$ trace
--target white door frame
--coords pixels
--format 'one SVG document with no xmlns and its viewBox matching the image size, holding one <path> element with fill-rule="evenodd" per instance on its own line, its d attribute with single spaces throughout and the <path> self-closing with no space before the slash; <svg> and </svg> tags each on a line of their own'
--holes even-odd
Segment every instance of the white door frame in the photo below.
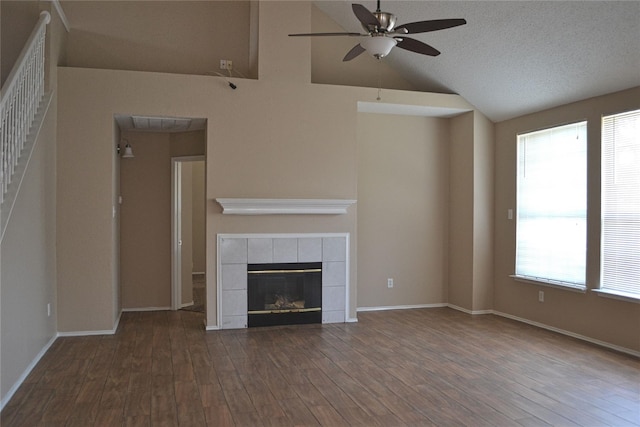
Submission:
<svg viewBox="0 0 640 427">
<path fill-rule="evenodd" d="M 181 191 L 181 167 L 183 162 L 205 161 L 206 166 L 206 156 L 186 156 L 182 157 L 171 157 L 172 167 L 172 228 L 171 232 L 172 238 L 172 250 L 171 261 L 172 265 L 171 292 L 171 310 L 178 310 L 181 308 L 182 283 L 182 272 L 181 263 L 182 251 L 181 246 L 182 242 L 181 221 L 181 200 L 182 196 Z"/>
</svg>

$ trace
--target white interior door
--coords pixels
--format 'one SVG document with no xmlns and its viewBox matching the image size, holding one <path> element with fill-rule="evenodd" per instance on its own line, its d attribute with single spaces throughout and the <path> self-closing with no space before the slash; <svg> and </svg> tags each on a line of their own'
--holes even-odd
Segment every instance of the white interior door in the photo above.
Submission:
<svg viewBox="0 0 640 427">
<path fill-rule="evenodd" d="M 204 161 L 203 155 L 193 157 L 180 157 L 172 158 L 172 310 L 176 310 L 193 303 L 192 275 L 193 269 L 193 239 L 192 226 L 193 188 L 191 168 L 192 163 L 198 161 Z"/>
</svg>

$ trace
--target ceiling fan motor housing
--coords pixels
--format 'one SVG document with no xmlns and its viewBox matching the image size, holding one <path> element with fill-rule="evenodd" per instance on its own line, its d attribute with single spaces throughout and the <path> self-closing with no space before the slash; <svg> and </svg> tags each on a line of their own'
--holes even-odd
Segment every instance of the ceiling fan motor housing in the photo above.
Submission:
<svg viewBox="0 0 640 427">
<path fill-rule="evenodd" d="M 396 22 L 396 18 L 393 14 L 386 12 L 379 12 L 377 11 L 372 13 L 377 19 L 379 23 L 379 26 L 373 25 L 372 24 L 366 25 L 362 25 L 366 32 L 391 32 L 395 26 Z"/>
</svg>

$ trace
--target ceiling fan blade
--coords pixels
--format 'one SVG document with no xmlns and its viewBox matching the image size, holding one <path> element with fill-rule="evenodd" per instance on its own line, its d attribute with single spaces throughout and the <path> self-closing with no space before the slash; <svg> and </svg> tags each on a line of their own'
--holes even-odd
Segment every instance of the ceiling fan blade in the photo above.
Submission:
<svg viewBox="0 0 640 427">
<path fill-rule="evenodd" d="M 363 5 L 354 3 L 352 7 L 353 12 L 358 19 L 366 28 L 371 26 L 376 27 L 380 27 L 380 24 L 377 18 L 366 8 Z"/>
<path fill-rule="evenodd" d="M 311 36 L 366 36 L 369 34 L 363 34 L 352 32 L 336 32 L 334 33 L 304 33 L 294 34 L 290 34 L 288 35 L 292 37 Z"/>
<path fill-rule="evenodd" d="M 352 48 L 345 56 L 343 59 L 343 62 L 349 61 L 360 55 L 361 53 L 365 52 L 365 49 L 359 44 L 358 44 Z"/>
<path fill-rule="evenodd" d="M 398 30 L 406 29 L 408 34 L 412 34 L 428 32 L 440 30 L 454 27 L 466 24 L 466 19 L 441 19 L 439 20 L 434 20 L 422 21 L 404 24 L 396 27 L 396 32 L 403 32 Z"/>
<path fill-rule="evenodd" d="M 430 56 L 438 56 L 441 52 L 429 45 L 417 40 L 405 37 L 397 38 L 399 41 L 396 46 L 403 49 L 417 53 Z"/>
</svg>

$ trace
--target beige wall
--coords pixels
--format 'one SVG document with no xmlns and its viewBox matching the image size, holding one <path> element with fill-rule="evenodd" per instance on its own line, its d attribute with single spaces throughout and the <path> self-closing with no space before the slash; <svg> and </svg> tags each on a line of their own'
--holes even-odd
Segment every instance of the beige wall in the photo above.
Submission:
<svg viewBox="0 0 640 427">
<path fill-rule="evenodd" d="M 518 282 L 508 276 L 514 273 L 515 257 L 515 220 L 507 220 L 507 209 L 515 209 L 516 195 L 516 134 L 575 121 L 588 120 L 588 215 L 587 284 L 590 290 L 598 286 L 599 274 L 600 152 L 600 124 L 602 115 L 640 108 L 640 87 L 629 90 L 583 101 L 502 122 L 496 125 L 495 188 L 495 283 L 494 306 L 495 310 L 640 352 L 640 304 L 600 297 L 593 292 L 579 293 Z M 539 303 L 537 297 L 539 290 L 545 291 L 545 303 Z"/>
<path fill-rule="evenodd" d="M 112 120 L 115 113 L 207 118 L 207 141 L 207 324 L 216 326 L 216 233 L 256 233 L 347 232 L 351 234 L 350 318 L 356 318 L 357 266 L 357 206 L 351 207 L 345 216 L 279 216 L 249 217 L 221 215 L 221 208 L 213 199 L 218 197 L 313 198 L 334 198 L 357 199 L 357 181 L 358 101 L 373 101 L 378 93 L 375 89 L 309 84 L 311 55 L 308 41 L 303 40 L 290 49 L 280 50 L 280 38 L 310 16 L 310 4 L 268 2 L 260 4 L 260 80 L 237 80 L 238 90 L 231 90 L 222 79 L 213 77 L 70 68 L 59 68 L 61 89 L 59 145 L 65 154 L 65 171 L 59 178 L 59 186 L 68 194 L 59 200 L 58 213 L 64 220 L 58 229 L 65 229 L 65 222 L 74 224 L 76 232 L 59 242 L 59 251 L 64 257 L 59 277 L 66 304 L 60 315 L 62 330 L 76 330 L 94 325 L 86 321 L 87 313 L 72 310 L 73 305 L 92 293 L 100 294 L 110 281 L 108 277 L 100 277 L 83 289 L 73 287 L 76 278 L 91 272 L 107 275 L 100 267 L 102 242 L 109 240 L 98 236 L 111 221 L 110 198 L 101 195 L 110 192 L 109 172 L 113 145 Z M 384 92 L 383 103 L 417 105 L 471 110 L 471 106 L 458 96 L 390 90 Z M 93 314 L 92 320 L 104 326 L 93 329 L 112 327 L 114 320 L 111 316 Z M 293 19 L 283 22 L 281 13 L 284 6 Z M 82 239 L 82 230 L 97 236 L 93 239 Z M 78 209 L 75 200 L 89 200 Z M 77 258 L 67 257 L 67 253 L 77 252 Z M 89 193 L 90 188 L 98 188 L 98 193 Z"/>
<path fill-rule="evenodd" d="M 39 18 L 40 6 L 39 1 L 2 1 L 0 4 L 0 51 L 2 54 L 0 57 L 0 86 L 3 85 Z"/>
<path fill-rule="evenodd" d="M 447 301 L 448 257 L 449 121 L 445 119 L 375 114 L 358 114 L 358 307 L 408 306 L 443 303 Z M 394 288 L 388 289 L 387 278 L 394 278 Z"/>
<path fill-rule="evenodd" d="M 84 194 L 84 184 L 96 180 L 109 186 L 109 172 L 101 169 L 109 164 L 114 141 L 110 131 L 114 112 L 135 112 L 142 114 L 207 118 L 207 287 L 208 325 L 216 325 L 215 237 L 217 233 L 350 232 L 352 238 L 351 253 L 352 265 L 357 267 L 356 246 L 356 228 L 357 206 L 350 208 L 347 215 L 317 217 L 293 216 L 246 217 L 221 215 L 221 208 L 213 199 L 218 197 L 329 198 L 357 199 L 357 144 L 358 124 L 357 101 L 370 99 L 368 89 L 253 80 L 240 81 L 238 90 L 232 91 L 217 78 L 119 71 L 61 68 L 58 73 L 63 98 L 61 102 L 59 143 L 66 154 L 67 173 L 84 182 L 80 187 L 62 176 L 68 197 L 59 200 L 59 215 L 81 227 L 60 246 L 60 252 L 77 251 L 79 260 L 89 265 L 75 265 L 74 260 L 65 258 L 69 271 L 81 270 L 77 275 L 97 270 L 90 267 L 99 260 L 83 258 L 100 245 L 94 240 L 80 240 L 80 229 L 98 233 L 102 224 L 110 224 L 110 217 L 100 217 L 102 209 L 111 210 L 110 204 L 86 203 L 93 213 L 78 210 L 72 201 L 84 197 L 96 199 L 101 196 Z M 432 105 L 447 107 L 470 108 L 459 96 L 389 91 L 386 102 Z M 84 314 L 70 309 L 60 316 L 78 329 L 87 323 Z M 355 317 L 357 269 L 352 267 L 352 304 L 350 317 Z M 98 222 L 86 223 L 76 215 L 98 218 Z M 67 296 L 70 304 L 84 293 L 77 290 L 78 294 Z M 94 286 L 109 286 L 97 279 Z"/>
<path fill-rule="evenodd" d="M 243 1 L 180 1 L 156 3 L 151 8 L 149 2 L 141 1 L 114 2 L 110 1 L 72 1 L 62 0 L 62 4 L 72 26 L 67 53 L 69 66 L 78 67 L 212 75 L 218 72 L 227 73 L 219 68 L 219 59 L 231 59 L 235 70 L 250 78 L 257 78 L 258 68 L 255 64 L 258 48 L 257 37 L 251 38 L 260 31 L 257 16 L 257 2 Z M 275 33 L 286 26 L 279 23 L 276 28 L 263 28 L 263 42 L 265 33 L 274 34 L 278 49 L 269 49 L 269 56 L 284 54 L 283 58 L 294 57 L 283 51 L 295 49 L 302 44 L 313 51 L 311 63 L 296 61 L 289 63 L 278 60 L 262 61 L 264 74 L 264 64 L 274 64 L 273 74 L 287 79 L 290 72 L 309 81 L 309 74 L 295 71 L 299 67 L 311 68 L 311 81 L 318 83 L 390 88 L 412 90 L 413 86 L 384 62 L 364 54 L 355 61 L 344 63 L 342 59 L 355 43 L 353 38 L 313 38 L 289 39 L 286 32 Z M 297 7 L 307 8 L 303 2 L 285 2 L 285 8 L 271 1 L 278 20 L 287 19 L 291 24 L 303 28 L 291 30 L 295 32 L 308 32 L 309 20 L 295 22 L 291 19 Z M 316 7 L 312 7 L 311 31 L 344 31 Z M 266 6 L 262 5 L 262 15 L 266 14 Z M 282 44 L 283 38 L 288 45 Z"/>
<path fill-rule="evenodd" d="M 1 330 L 0 355 L 1 360 L 0 391 L 3 398 L 46 344 L 56 335 L 56 259 L 55 246 L 56 238 L 55 221 L 56 217 L 55 160 L 56 152 L 55 147 L 56 109 L 54 100 L 49 110 L 26 172 L 1 244 L 0 291 L 1 296 L 0 321 Z M 47 304 L 51 306 L 51 317 L 47 313 Z"/>
<path fill-rule="evenodd" d="M 310 40 L 306 37 L 289 38 L 287 34 L 298 32 L 293 28 L 309 28 L 310 18 L 310 4 L 306 2 L 282 1 L 268 1 L 259 3 L 258 34 L 259 40 L 258 45 L 258 77 L 263 80 L 304 83 L 310 82 Z M 286 46 L 282 43 L 287 39 Z"/>
<path fill-rule="evenodd" d="M 192 162 L 193 182 L 192 228 L 193 232 L 192 236 L 193 272 L 204 273 L 206 269 L 206 211 L 205 207 L 206 195 L 205 183 L 206 177 L 206 167 L 204 161 Z"/>
<path fill-rule="evenodd" d="M 473 313 L 485 312 L 492 309 L 493 287 L 493 199 L 494 145 L 493 124 L 479 112 L 473 111 L 451 119 L 450 179 L 449 200 L 449 271 L 448 302 L 454 306 Z"/>
<path fill-rule="evenodd" d="M 473 119 L 473 111 L 451 119 L 450 164 L 449 222 L 449 273 L 448 302 L 456 306 L 466 309 L 471 310 L 473 306 L 473 276 L 474 254 L 473 242 L 474 226 L 473 222 L 474 184 Z"/>
<path fill-rule="evenodd" d="M 0 1 L 0 61 L 0 86 L 4 85 L 5 81 L 24 47 L 39 18 L 40 11 L 45 10 L 51 12 L 51 20 L 47 27 L 46 40 L 46 52 L 45 56 L 47 80 L 45 86 L 47 91 L 52 88 L 56 79 L 56 66 L 65 64 L 66 52 L 67 33 L 59 16 L 49 2 L 21 0 Z"/>
<path fill-rule="evenodd" d="M 135 157 L 120 160 L 121 193 L 123 201 L 121 206 L 120 263 L 121 268 L 120 285 L 123 309 L 139 308 L 162 307 L 171 307 L 171 157 L 204 155 L 204 133 L 200 131 L 181 134 L 134 132 L 129 131 L 122 134 L 132 145 Z M 185 274 L 190 284 L 190 266 Z M 189 252 L 186 261 L 191 264 Z M 184 290 L 188 293 L 189 287 L 185 285 Z M 191 214 L 184 216 L 191 219 Z M 188 250 L 191 245 L 187 242 Z"/>
<path fill-rule="evenodd" d="M 413 86 L 389 66 L 387 62 L 377 60 L 365 52 L 352 61 L 342 62 L 343 57 L 358 43 L 358 38 L 348 37 L 314 37 L 310 39 L 311 45 L 311 81 L 317 83 L 342 85 L 407 90 L 414 90 Z M 346 31 L 313 5 L 311 14 L 312 20 L 311 28 L 312 32 L 341 32 Z"/>
<path fill-rule="evenodd" d="M 72 27 L 68 48 L 68 65 L 78 67 L 133 70 L 205 75 L 220 72 L 219 61 L 223 59 L 232 59 L 234 69 L 249 77 L 256 77 L 249 68 L 249 37 L 250 1 L 167 1 L 150 3 L 145 1 L 61 1 Z"/>
<path fill-rule="evenodd" d="M 493 284 L 494 274 L 493 267 L 494 225 L 493 221 L 494 213 L 494 176 L 495 164 L 494 160 L 495 150 L 495 143 L 494 124 L 479 112 L 474 112 L 473 118 L 474 122 L 473 150 L 474 162 L 473 172 L 474 176 L 473 213 L 474 230 L 473 235 L 473 251 L 474 255 L 473 272 L 473 296 L 472 311 L 478 312 L 493 309 Z"/>
<path fill-rule="evenodd" d="M 132 145 L 135 157 L 120 159 L 122 201 L 121 210 L 120 264 L 121 268 L 120 285 L 123 309 L 157 307 L 171 307 L 171 183 L 170 134 L 126 132 L 122 134 Z"/>
<path fill-rule="evenodd" d="M 59 122 L 57 137 L 58 160 L 57 189 L 57 224 L 58 296 L 59 312 L 58 325 L 59 331 L 112 330 L 116 322 L 113 292 L 114 285 L 117 281 L 114 268 L 113 236 L 116 219 L 114 215 L 114 166 L 113 115 L 111 119 L 100 123 L 98 128 L 76 120 L 77 116 Z M 59 105 L 64 104 L 69 94 L 61 87 L 59 79 Z M 94 144 L 95 133 L 106 136 L 104 144 Z M 85 320 L 82 324 L 75 323 L 68 318 L 67 312 Z M 88 159 L 99 159 L 99 161 L 88 161 Z M 78 141 L 74 145 L 69 141 Z M 69 162 L 76 162 L 70 167 Z"/>
<path fill-rule="evenodd" d="M 56 174 L 57 82 L 55 78 L 46 83 L 53 95 L 17 197 L 1 243 L 0 254 L 0 361 L 0 394 L 3 406 L 9 394 L 14 392 L 32 364 L 48 343 L 52 342 L 57 333 L 56 248 Z M 50 3 L 1 1 L 0 6 L 1 24 L 2 80 L 4 80 L 38 19 L 40 10 L 49 10 Z M 52 19 L 47 28 L 47 76 L 55 76 L 56 59 L 64 49 L 65 35 L 59 16 L 51 9 Z M 47 315 L 47 304 L 51 307 L 51 316 Z M 5 203 L 1 209 L 9 209 Z"/>
</svg>

